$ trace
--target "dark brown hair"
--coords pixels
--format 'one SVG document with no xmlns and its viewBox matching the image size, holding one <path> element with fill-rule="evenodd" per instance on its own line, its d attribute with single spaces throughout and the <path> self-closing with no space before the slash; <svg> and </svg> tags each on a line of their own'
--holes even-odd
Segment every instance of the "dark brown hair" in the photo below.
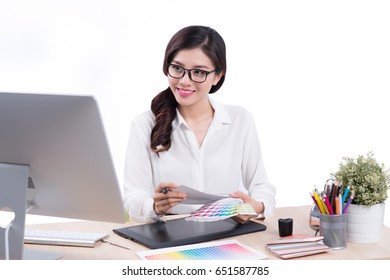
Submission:
<svg viewBox="0 0 390 280">
<path fill-rule="evenodd" d="M 178 52 L 184 49 L 188 49 L 201 48 L 204 53 L 211 59 L 215 66 L 217 74 L 223 74 L 218 83 L 212 86 L 209 93 L 214 93 L 221 87 L 225 79 L 226 69 L 226 48 L 223 38 L 212 28 L 204 26 L 188 26 L 178 31 L 170 40 L 166 48 L 163 64 L 163 72 L 166 76 L 168 72 L 168 66 L 172 61 Z M 151 102 L 151 109 L 155 116 L 155 124 L 151 133 L 151 149 L 157 153 L 167 151 L 171 146 L 171 142 L 172 122 L 176 115 L 176 109 L 178 104 L 170 88 L 169 87 L 158 94 Z"/>
</svg>

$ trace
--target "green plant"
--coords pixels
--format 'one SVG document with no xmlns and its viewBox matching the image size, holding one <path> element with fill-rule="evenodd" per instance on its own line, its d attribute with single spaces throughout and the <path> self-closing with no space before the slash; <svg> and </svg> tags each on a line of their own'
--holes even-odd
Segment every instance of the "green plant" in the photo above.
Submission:
<svg viewBox="0 0 390 280">
<path fill-rule="evenodd" d="M 337 181 L 341 182 L 344 188 L 349 184 L 355 195 L 352 203 L 360 205 L 372 205 L 384 202 L 387 198 L 388 194 L 387 192 L 390 187 L 390 177 L 384 169 L 384 165 L 377 162 L 372 152 L 368 152 L 366 157 L 360 154 L 356 159 L 349 157 L 344 157 L 339 166 L 339 170 L 335 173 L 331 174 Z"/>
</svg>

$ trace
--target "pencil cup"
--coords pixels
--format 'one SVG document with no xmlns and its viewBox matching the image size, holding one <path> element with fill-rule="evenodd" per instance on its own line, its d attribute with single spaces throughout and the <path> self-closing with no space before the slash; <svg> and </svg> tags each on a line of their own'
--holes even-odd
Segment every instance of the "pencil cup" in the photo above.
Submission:
<svg viewBox="0 0 390 280">
<path fill-rule="evenodd" d="M 309 224 L 311 229 L 317 232 L 318 230 L 319 232 L 319 225 L 320 221 L 319 214 L 320 216 L 320 211 L 316 205 L 314 204 L 313 203 L 311 210 L 310 209 Z"/>
<path fill-rule="evenodd" d="M 324 241 L 323 239 L 324 244 L 328 246 L 332 249 L 342 249 L 346 247 L 346 214 L 340 215 L 332 215 L 320 214 L 320 235 L 324 237 Z"/>
</svg>

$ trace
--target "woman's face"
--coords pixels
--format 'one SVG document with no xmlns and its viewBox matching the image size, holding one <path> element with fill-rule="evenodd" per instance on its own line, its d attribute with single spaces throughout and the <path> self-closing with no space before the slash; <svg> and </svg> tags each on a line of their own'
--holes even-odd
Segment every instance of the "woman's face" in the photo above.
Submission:
<svg viewBox="0 0 390 280">
<path fill-rule="evenodd" d="M 185 74 L 181 79 L 173 78 L 168 74 L 168 78 L 169 85 L 179 105 L 183 107 L 193 106 L 202 102 L 203 101 L 208 100 L 208 94 L 212 86 L 217 84 L 222 75 L 215 72 L 210 73 L 202 84 L 195 82 L 190 79 L 188 71 Z M 211 71 L 215 70 L 215 66 L 208 56 L 199 48 L 189 49 L 179 51 L 172 61 L 171 64 L 182 67 L 186 69 L 197 69 L 205 71 Z M 192 78 L 196 79 L 193 73 Z"/>
</svg>

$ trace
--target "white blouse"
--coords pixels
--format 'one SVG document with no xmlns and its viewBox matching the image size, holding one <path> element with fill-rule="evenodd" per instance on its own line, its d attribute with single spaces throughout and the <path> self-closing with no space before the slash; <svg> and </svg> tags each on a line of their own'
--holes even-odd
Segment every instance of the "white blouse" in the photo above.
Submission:
<svg viewBox="0 0 390 280">
<path fill-rule="evenodd" d="M 125 163 L 124 184 L 124 205 L 130 217 L 137 220 L 148 220 L 154 216 L 153 205 L 153 197 L 154 189 L 162 182 L 183 185 L 205 192 L 213 194 L 228 194 L 240 190 L 248 193 L 251 197 L 264 203 L 265 210 L 262 216 L 266 218 L 272 215 L 275 205 L 275 187 L 268 181 L 262 158 L 256 127 L 252 115 L 243 107 L 223 105 L 209 98 L 211 104 L 215 111 L 214 116 L 206 135 L 200 148 L 195 136 L 178 111 L 176 117 L 172 123 L 171 148 L 167 151 L 159 153 L 159 157 L 150 148 L 150 139 L 151 131 L 154 125 L 154 116 L 151 110 L 135 117 L 131 126 Z M 179 204 L 172 209 L 172 213 L 189 213 L 197 209 L 200 205 L 189 205 Z"/>
</svg>

